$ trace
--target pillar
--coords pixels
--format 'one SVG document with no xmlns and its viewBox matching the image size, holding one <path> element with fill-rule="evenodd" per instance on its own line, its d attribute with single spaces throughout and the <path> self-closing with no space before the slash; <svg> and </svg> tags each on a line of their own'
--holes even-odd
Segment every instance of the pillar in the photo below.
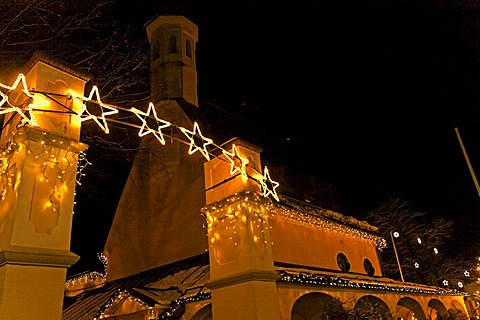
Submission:
<svg viewBox="0 0 480 320">
<path fill-rule="evenodd" d="M 87 146 L 79 141 L 80 123 L 76 121 L 76 115 L 81 109 L 81 101 L 67 97 L 72 90 L 82 95 L 88 77 L 84 74 L 55 61 L 37 52 L 25 67 L 24 78 L 17 78 L 16 86 L 7 92 L 9 102 L 21 109 L 6 113 L 0 144 L 0 319 L 18 320 L 29 319 L 61 320 L 62 316 L 62 308 L 67 268 L 77 261 L 79 257 L 70 251 L 71 229 L 78 160 L 79 154 L 85 150 Z M 34 93 L 34 90 L 49 94 Z"/>
<path fill-rule="evenodd" d="M 236 155 L 228 158 L 223 154 L 205 164 L 207 205 L 202 210 L 206 217 L 208 232 L 210 267 L 210 273 L 211 279 L 207 285 L 212 291 L 212 314 L 214 320 L 252 319 L 265 320 L 280 319 L 278 296 L 276 282 L 279 277 L 274 268 L 267 212 L 270 200 L 262 196 L 259 181 L 261 172 L 260 149 L 244 141 L 235 140 L 232 144 L 230 155 Z M 244 160 L 248 160 L 244 174 L 234 167 L 241 168 Z"/>
</svg>

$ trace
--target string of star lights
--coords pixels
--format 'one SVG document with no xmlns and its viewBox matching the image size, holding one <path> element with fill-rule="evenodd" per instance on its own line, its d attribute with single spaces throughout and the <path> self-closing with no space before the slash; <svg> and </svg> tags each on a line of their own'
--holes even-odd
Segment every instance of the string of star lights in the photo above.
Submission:
<svg viewBox="0 0 480 320">
<path fill-rule="evenodd" d="M 66 109 L 65 113 L 75 114 L 77 121 L 82 122 L 93 121 L 104 133 L 109 134 L 108 122 L 113 122 L 139 129 L 138 136 L 142 137 L 151 134 L 163 145 L 165 145 L 165 136 L 189 146 L 188 154 L 192 155 L 198 152 L 209 161 L 213 155 L 223 161 L 226 160 L 211 154 L 208 148 L 210 146 L 222 152 L 231 166 L 230 174 L 234 175 L 241 174 L 243 180 L 252 179 L 260 185 L 261 193 L 265 198 L 272 197 L 279 202 L 279 197 L 276 191 L 279 184 L 270 178 L 270 173 L 265 166 L 263 174 L 248 165 L 248 160 L 240 156 L 236 146 L 232 145 L 232 150 L 225 150 L 211 139 L 203 135 L 197 122 L 193 122 L 193 130 L 176 125 L 158 117 L 156 113 L 154 104 L 150 102 L 146 113 L 134 107 L 128 109 L 113 105 L 107 104 L 102 101 L 98 87 L 94 85 L 87 97 L 74 92 L 63 95 L 58 93 L 54 95 L 80 100 L 82 108 L 79 113 L 56 101 L 61 106 Z M 19 74 L 13 85 L 9 86 L 0 83 L 0 88 L 7 89 L 6 93 L 0 92 L 1 97 L 0 104 L 0 113 L 18 113 L 22 118 L 21 125 L 38 126 L 35 117 L 35 112 L 59 112 L 55 110 L 45 110 L 35 107 L 50 103 L 47 99 L 37 99 L 36 104 L 30 103 L 36 93 L 35 98 L 40 94 L 48 98 L 49 93 L 29 89 L 24 74 Z M 119 113 L 119 111 L 133 113 L 141 122 L 141 126 L 131 123 L 117 120 L 108 117 Z M 20 106 L 15 106 L 10 103 L 8 95 L 12 92 L 21 92 L 28 97 L 27 102 Z M 165 134 L 163 130 L 170 127 L 179 129 L 184 135 L 187 141 Z M 45 180 L 47 180 L 47 170 L 55 169 L 52 165 L 53 161 L 45 160 Z M 54 155 L 55 150 L 50 150 L 50 158 L 58 160 L 60 155 Z M 95 114 L 92 105 L 96 105 L 96 109 L 100 114 Z M 252 175 L 247 174 L 248 167 Z M 23 89 L 18 88 L 21 83 Z M 154 120 L 149 122 L 146 120 Z"/>
<path fill-rule="evenodd" d="M 461 275 L 466 279 L 458 279 L 458 275 L 455 279 L 450 279 L 450 281 L 446 279 L 440 279 L 439 282 L 442 286 L 447 288 L 452 286 L 454 284 L 457 288 L 462 289 L 464 288 L 466 282 L 476 282 L 476 284 L 480 284 L 480 277 L 475 281 L 468 281 L 471 276 L 471 271 L 476 273 L 476 274 L 480 273 L 480 257 L 476 259 L 477 266 L 464 271 Z M 394 238 L 400 238 L 400 233 L 397 231 L 392 231 L 391 233 L 392 237 L 392 241 L 394 250 L 395 251 L 400 273 L 403 278 L 402 271 L 400 262 L 397 254 L 395 245 Z M 434 255 L 439 255 L 439 250 L 435 247 L 428 246 L 420 237 L 416 237 L 416 241 L 418 245 L 427 246 L 428 251 L 432 250 Z M 417 261 L 413 261 L 413 266 L 415 269 L 419 269 L 423 266 Z M 480 297 L 480 292 L 477 291 L 476 295 Z"/>
<path fill-rule="evenodd" d="M 10 86 L 0 83 L 0 88 L 7 89 L 7 95 L 0 91 L 1 100 L 0 101 L 0 114 L 12 113 L 13 112 L 17 113 L 22 117 L 21 125 L 25 124 L 29 124 L 33 126 L 37 126 L 37 123 L 33 113 L 33 108 L 36 106 L 40 106 L 45 105 L 50 103 L 47 99 L 42 99 L 38 102 L 34 103 L 31 103 L 32 99 L 36 96 L 29 90 L 27 85 L 25 76 L 23 74 L 19 74 L 14 82 L 12 86 Z M 8 93 L 15 91 L 20 91 L 28 97 L 27 102 L 26 110 L 29 116 L 26 115 L 21 108 L 21 107 L 13 105 L 10 101 Z M 16 89 L 20 83 L 23 87 L 23 89 Z M 2 107 L 5 103 L 9 107 Z"/>
</svg>

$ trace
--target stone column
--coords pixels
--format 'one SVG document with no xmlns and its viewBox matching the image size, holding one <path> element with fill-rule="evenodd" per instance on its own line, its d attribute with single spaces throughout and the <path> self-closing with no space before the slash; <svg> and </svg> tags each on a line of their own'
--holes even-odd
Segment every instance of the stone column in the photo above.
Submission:
<svg viewBox="0 0 480 320">
<path fill-rule="evenodd" d="M 252 145 L 236 139 L 236 159 L 231 157 L 232 161 L 223 155 L 206 163 L 206 191 L 207 204 L 202 210 L 206 217 L 208 233 L 211 281 L 206 285 L 212 290 L 212 314 L 214 320 L 252 319 L 256 320 L 280 319 L 279 305 L 276 281 L 279 277 L 274 268 L 267 211 L 270 200 L 262 196 L 260 185 L 256 180 L 260 175 L 261 170 L 260 159 L 260 150 Z M 239 172 L 232 173 L 232 164 L 241 166 L 241 158 L 249 161 L 246 167 L 246 175 Z"/>
<path fill-rule="evenodd" d="M 7 93 L 11 105 L 20 106 L 22 112 L 15 111 L 6 113 L 0 147 L 0 319 L 18 320 L 31 319 L 60 320 L 62 316 L 62 308 L 67 268 L 76 262 L 79 257 L 70 251 L 71 229 L 78 160 L 79 154 L 85 150 L 87 146 L 79 142 L 80 126 L 75 114 L 81 111 L 81 102 L 67 96 L 70 90 L 82 94 L 87 78 L 74 70 L 40 54 L 36 54 L 26 66 L 25 77 L 28 88 L 24 88 L 21 81 Z M 49 93 L 44 95 L 34 91 Z"/>
</svg>

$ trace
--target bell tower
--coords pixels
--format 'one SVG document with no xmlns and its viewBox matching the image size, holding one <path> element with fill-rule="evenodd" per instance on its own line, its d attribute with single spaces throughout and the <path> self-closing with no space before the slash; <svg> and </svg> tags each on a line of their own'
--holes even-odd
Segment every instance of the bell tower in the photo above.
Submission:
<svg viewBox="0 0 480 320">
<path fill-rule="evenodd" d="M 146 25 L 146 29 L 151 48 L 151 91 L 152 99 L 155 104 L 161 100 L 182 99 L 198 107 L 197 86 L 197 76 L 195 54 L 195 49 L 198 38 L 198 30 L 197 26 L 183 16 L 159 16 Z"/>
<path fill-rule="evenodd" d="M 62 308 L 67 268 L 76 262 L 79 257 L 70 251 L 71 231 L 77 168 L 79 154 L 88 147 L 79 141 L 81 124 L 77 121 L 77 115 L 82 109 L 81 102 L 71 98 L 70 92 L 83 95 L 85 83 L 90 79 L 88 74 L 73 69 L 41 53 L 36 53 L 25 67 L 25 71 L 11 83 L 2 87 L 3 109 L 5 115 L 0 144 L 0 235 L 0 319 L 20 320 L 29 319 L 60 320 L 62 316 Z"/>
</svg>

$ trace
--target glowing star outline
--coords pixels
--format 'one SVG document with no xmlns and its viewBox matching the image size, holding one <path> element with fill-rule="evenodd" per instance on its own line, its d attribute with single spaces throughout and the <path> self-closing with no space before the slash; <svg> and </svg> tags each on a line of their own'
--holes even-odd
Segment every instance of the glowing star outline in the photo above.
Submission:
<svg viewBox="0 0 480 320">
<path fill-rule="evenodd" d="M 21 72 L 17 77 L 12 86 L 8 86 L 4 84 L 0 84 L 0 86 L 9 90 L 16 90 L 17 87 L 20 82 L 22 82 L 22 84 L 24 88 L 25 89 L 21 90 L 24 94 L 31 98 L 34 98 L 34 94 L 30 93 L 26 82 L 26 78 Z"/>
<path fill-rule="evenodd" d="M 22 123 L 23 124 L 29 123 L 36 126 L 36 121 L 33 114 L 32 105 L 34 104 L 29 104 L 26 108 L 30 116 L 30 118 L 26 116 L 24 112 L 18 107 L 11 105 L 9 101 L 8 96 L 0 92 L 2 99 L 0 102 L 0 114 L 3 114 L 12 112 L 16 112 L 23 118 Z M 23 88 L 21 91 L 28 97 L 33 99 L 34 95 L 29 90 L 26 82 L 26 78 L 21 72 L 17 77 L 12 86 L 10 86 L 0 83 L 0 87 L 10 90 L 20 90 L 17 87 L 21 81 Z M 44 98 L 45 102 L 35 103 L 35 105 L 40 105 L 49 103 L 49 101 Z M 1 107 L 7 102 L 11 107 L 5 108 Z"/>
<path fill-rule="evenodd" d="M 471 274 L 467 271 L 464 272 L 465 277 L 469 277 L 470 275 Z"/>
<path fill-rule="evenodd" d="M 264 174 L 261 181 L 261 186 L 264 198 L 265 197 L 269 197 L 267 196 L 271 195 L 274 197 L 276 201 L 279 201 L 279 198 L 277 194 L 275 189 L 279 186 L 279 183 L 272 180 L 270 177 L 269 171 L 267 167 L 265 166 L 264 170 Z M 270 189 L 268 184 L 272 186 Z"/>
<path fill-rule="evenodd" d="M 444 286 L 448 286 L 448 284 L 449 284 L 447 280 L 443 280 L 443 282 L 442 282 Z"/>
<path fill-rule="evenodd" d="M 415 268 L 419 268 L 419 266 L 420 266 L 418 262 L 415 262 L 414 265 Z"/>
<path fill-rule="evenodd" d="M 249 160 L 245 158 L 241 157 L 235 144 L 232 144 L 232 152 L 229 152 L 225 150 L 222 150 L 222 153 L 226 156 L 229 161 L 231 166 L 230 169 L 230 174 L 233 175 L 237 172 L 240 172 L 242 176 L 245 180 L 248 179 L 247 173 L 246 171 L 246 167 L 249 162 Z M 235 161 L 235 160 L 239 160 L 240 162 L 240 166 L 236 166 Z"/>
<path fill-rule="evenodd" d="M 132 107 L 131 110 L 142 122 L 142 125 L 138 133 L 139 136 L 142 137 L 148 134 L 152 133 L 163 146 L 166 143 L 163 135 L 161 129 L 171 126 L 171 123 L 162 119 L 158 118 L 155 108 L 154 103 L 150 102 L 146 113 Z M 157 129 L 153 129 L 149 127 L 147 123 L 147 118 L 151 115 L 153 116 L 157 124 Z M 159 123 L 163 123 L 162 125 Z"/>
<path fill-rule="evenodd" d="M 206 146 L 213 143 L 213 140 L 209 138 L 204 137 L 201 133 L 200 129 L 197 122 L 194 122 L 194 126 L 193 131 L 191 131 L 185 128 L 181 127 L 180 128 L 180 129 L 190 141 L 190 145 L 188 153 L 191 155 L 197 151 L 200 151 L 204 157 L 208 160 L 210 160 L 210 158 L 207 148 L 206 150 Z M 194 137 L 197 136 L 203 141 L 203 146 L 199 146 L 195 144 Z"/>
<path fill-rule="evenodd" d="M 107 134 L 109 133 L 109 128 L 105 116 L 112 115 L 118 113 L 118 109 L 114 108 L 102 103 L 100 97 L 99 91 L 97 86 L 93 86 L 88 97 L 81 96 L 77 97 L 81 99 L 85 102 L 82 105 L 82 109 L 77 116 L 78 121 L 83 122 L 91 119 L 95 121 L 100 128 Z M 91 101 L 94 94 L 96 94 L 98 104 L 102 112 L 101 116 L 95 116 L 89 112 L 86 106 L 86 102 Z M 81 118 L 84 113 L 88 113 L 88 116 Z M 104 108 L 112 110 L 105 113 Z M 102 123 L 100 122 L 98 118 L 102 119 Z"/>
</svg>

